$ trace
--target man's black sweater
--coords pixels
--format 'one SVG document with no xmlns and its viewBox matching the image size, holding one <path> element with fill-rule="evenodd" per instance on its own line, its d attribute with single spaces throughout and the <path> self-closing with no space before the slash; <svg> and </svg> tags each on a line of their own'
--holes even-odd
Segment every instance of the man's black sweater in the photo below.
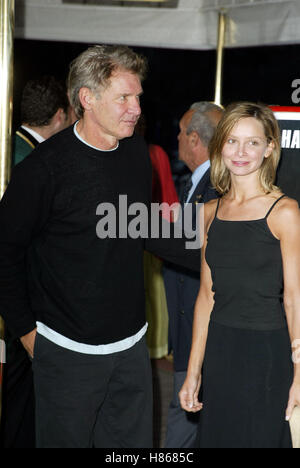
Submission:
<svg viewBox="0 0 300 468">
<path fill-rule="evenodd" d="M 118 220 L 119 195 L 126 195 L 128 206 L 139 201 L 150 209 L 151 195 L 151 165 L 144 139 L 137 136 L 121 140 L 117 149 L 111 152 L 104 152 L 89 147 L 77 138 L 71 127 L 43 143 L 15 168 L 9 185 L 0 204 L 0 313 L 14 336 L 22 336 L 34 329 L 37 320 L 66 337 L 78 342 L 95 345 L 112 343 L 136 334 L 145 324 L 143 257 L 145 239 L 117 238 L 98 239 L 96 228 L 99 218 L 96 213 L 99 203 L 110 203 L 115 206 Z M 165 239 L 162 246 L 168 260 L 177 261 L 171 242 Z M 195 258 L 194 264 L 198 270 L 199 252 L 187 255 L 181 250 L 179 263 L 186 265 L 191 256 Z M 162 254 L 160 240 L 148 240 L 146 247 L 154 253 Z"/>
</svg>

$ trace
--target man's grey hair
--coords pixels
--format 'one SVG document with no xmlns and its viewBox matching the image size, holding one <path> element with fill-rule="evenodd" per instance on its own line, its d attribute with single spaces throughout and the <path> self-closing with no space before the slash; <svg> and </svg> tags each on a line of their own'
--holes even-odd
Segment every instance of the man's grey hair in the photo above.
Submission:
<svg viewBox="0 0 300 468">
<path fill-rule="evenodd" d="M 141 81 L 145 79 L 147 71 L 147 60 L 141 55 L 136 53 L 127 46 L 117 45 L 96 45 L 89 48 L 82 53 L 71 63 L 67 82 L 70 101 L 78 118 L 83 116 L 84 111 L 79 98 L 79 91 L 83 86 L 88 88 L 99 97 L 99 88 L 105 89 L 109 84 L 113 73 L 119 70 L 125 70 L 138 75 Z"/>
<path fill-rule="evenodd" d="M 194 131 L 198 134 L 203 144 L 208 147 L 211 140 L 214 134 L 216 127 L 216 121 L 210 115 L 211 112 L 218 112 L 221 114 L 223 113 L 223 109 L 214 103 L 204 101 L 194 103 L 190 108 L 190 110 L 195 110 L 186 131 L 188 135 Z"/>
</svg>

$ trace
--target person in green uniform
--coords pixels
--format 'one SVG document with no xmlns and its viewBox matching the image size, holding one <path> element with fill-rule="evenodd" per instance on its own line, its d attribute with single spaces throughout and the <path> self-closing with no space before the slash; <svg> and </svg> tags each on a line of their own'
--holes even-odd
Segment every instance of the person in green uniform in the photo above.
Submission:
<svg viewBox="0 0 300 468">
<path fill-rule="evenodd" d="M 13 165 L 15 165 L 23 160 L 37 145 L 70 125 L 74 121 L 66 92 L 63 86 L 55 77 L 46 75 L 40 78 L 28 81 L 23 90 L 21 102 L 21 125 L 17 130 L 13 139 Z"/>
</svg>

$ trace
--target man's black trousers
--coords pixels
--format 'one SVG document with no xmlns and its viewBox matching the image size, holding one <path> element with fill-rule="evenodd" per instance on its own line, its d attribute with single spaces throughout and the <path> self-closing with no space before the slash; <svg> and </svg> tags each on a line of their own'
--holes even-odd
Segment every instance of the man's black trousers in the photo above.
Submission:
<svg viewBox="0 0 300 468">
<path fill-rule="evenodd" d="M 38 448 L 130 448 L 152 448 L 152 372 L 145 337 L 133 347 L 128 350 L 108 355 L 87 355 L 68 350 L 57 345 L 38 334 L 35 345 L 33 365 L 36 400 L 36 431 Z"/>
</svg>

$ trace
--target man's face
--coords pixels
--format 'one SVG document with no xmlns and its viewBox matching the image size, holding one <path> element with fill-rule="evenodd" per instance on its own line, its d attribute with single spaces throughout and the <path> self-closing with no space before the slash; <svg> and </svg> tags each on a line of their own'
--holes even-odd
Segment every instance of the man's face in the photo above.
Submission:
<svg viewBox="0 0 300 468">
<path fill-rule="evenodd" d="M 93 125 L 96 132 L 105 139 L 115 138 L 119 140 L 133 135 L 136 124 L 141 114 L 140 101 L 140 97 L 143 91 L 139 77 L 135 74 L 124 70 L 119 70 L 114 73 L 111 78 L 108 87 L 99 89 L 99 94 L 95 93 L 91 94 L 90 108 L 88 112 L 89 118 L 89 122 Z"/>
<path fill-rule="evenodd" d="M 179 123 L 180 131 L 177 138 L 178 138 L 178 144 L 179 160 L 183 161 L 186 165 L 189 165 L 190 149 L 189 139 L 190 141 L 189 135 L 187 135 L 187 129 L 191 120 L 192 116 L 194 112 L 193 110 L 189 110 L 189 111 L 185 113 Z"/>
</svg>

